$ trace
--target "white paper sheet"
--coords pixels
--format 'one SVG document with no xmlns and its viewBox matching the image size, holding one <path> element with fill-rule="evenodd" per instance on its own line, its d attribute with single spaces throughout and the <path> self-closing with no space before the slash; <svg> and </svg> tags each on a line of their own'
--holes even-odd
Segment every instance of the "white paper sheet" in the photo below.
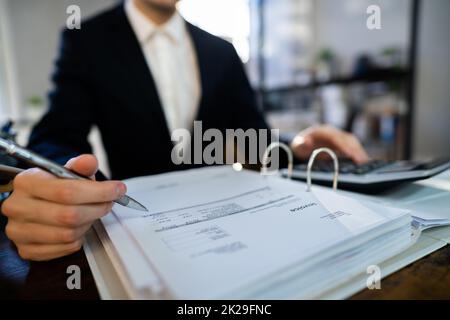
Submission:
<svg viewBox="0 0 450 320">
<path fill-rule="evenodd" d="M 129 194 L 151 210 L 148 214 L 141 215 L 132 210 L 119 206 L 114 206 L 114 213 L 120 222 L 105 221 L 105 228 L 114 243 L 120 243 L 120 236 L 117 232 L 119 222 L 151 265 L 171 291 L 173 297 L 186 298 L 209 298 L 224 297 L 235 289 L 252 283 L 287 266 L 304 262 L 328 248 L 335 247 L 370 229 L 381 228 L 386 222 L 404 218 L 408 213 L 396 211 L 380 213 L 363 206 L 354 200 L 342 198 L 331 192 L 322 190 L 309 194 L 297 183 L 276 177 L 263 177 L 253 172 L 236 172 L 228 167 L 217 167 L 151 177 L 127 180 Z M 154 284 L 156 280 L 146 278 L 142 275 L 148 266 L 134 266 L 135 259 L 126 253 L 125 257 L 129 262 L 129 273 L 134 275 L 135 283 L 139 285 L 138 281 Z M 125 252 L 127 248 L 121 247 L 118 252 Z"/>
</svg>

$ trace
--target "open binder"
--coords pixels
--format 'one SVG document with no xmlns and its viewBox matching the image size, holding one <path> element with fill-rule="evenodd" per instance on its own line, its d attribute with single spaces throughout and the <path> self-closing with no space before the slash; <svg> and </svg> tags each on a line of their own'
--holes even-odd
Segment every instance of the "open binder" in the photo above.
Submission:
<svg viewBox="0 0 450 320">
<path fill-rule="evenodd" d="M 98 259 L 108 262 L 109 273 L 113 273 L 124 297 L 135 299 L 267 299 L 324 298 L 354 279 L 366 275 L 369 266 L 379 266 L 385 273 L 396 268 L 383 265 L 415 244 L 422 229 L 413 219 L 409 211 L 355 199 L 324 188 L 316 188 L 308 192 L 304 184 L 284 179 L 278 176 L 263 176 L 255 172 L 243 171 L 237 172 L 226 166 L 203 168 L 126 180 L 129 193 L 142 201 L 151 211 L 143 216 L 123 207 L 114 207 L 113 212 L 95 225 L 96 234 L 89 235 L 86 250 L 88 258 L 95 275 L 102 272 Z M 98 250 L 104 250 L 103 258 L 93 258 Z M 424 250 L 437 246 L 433 241 Z"/>
</svg>

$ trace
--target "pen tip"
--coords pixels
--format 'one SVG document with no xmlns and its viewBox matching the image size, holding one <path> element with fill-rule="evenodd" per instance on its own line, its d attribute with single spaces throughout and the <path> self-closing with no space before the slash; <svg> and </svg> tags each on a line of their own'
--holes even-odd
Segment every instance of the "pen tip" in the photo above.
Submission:
<svg viewBox="0 0 450 320">
<path fill-rule="evenodd" d="M 123 206 L 133 209 L 141 211 L 148 212 L 147 208 L 137 201 L 130 197 L 126 195 L 125 195 L 120 198 L 114 201 L 117 203 Z"/>
<path fill-rule="evenodd" d="M 128 200 L 130 200 L 127 206 L 134 209 L 141 211 L 148 212 L 148 209 L 143 205 L 137 201 L 131 198 Z"/>
</svg>

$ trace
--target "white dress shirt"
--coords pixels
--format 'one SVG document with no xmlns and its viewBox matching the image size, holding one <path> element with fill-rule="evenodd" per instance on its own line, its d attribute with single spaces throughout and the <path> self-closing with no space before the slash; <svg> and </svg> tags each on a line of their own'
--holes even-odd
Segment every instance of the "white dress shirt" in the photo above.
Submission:
<svg viewBox="0 0 450 320">
<path fill-rule="evenodd" d="M 184 19 L 176 12 L 165 24 L 157 26 L 140 12 L 132 0 L 127 0 L 125 7 L 126 14 L 140 44 L 149 68 L 154 79 L 170 133 L 179 128 L 191 130 L 196 116 L 201 94 L 200 76 L 194 47 Z"/>
</svg>

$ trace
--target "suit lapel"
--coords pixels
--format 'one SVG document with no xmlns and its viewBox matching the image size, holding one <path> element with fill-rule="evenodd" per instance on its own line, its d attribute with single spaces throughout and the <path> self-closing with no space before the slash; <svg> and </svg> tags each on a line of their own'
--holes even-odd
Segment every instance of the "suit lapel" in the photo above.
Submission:
<svg viewBox="0 0 450 320">
<path fill-rule="evenodd" d="M 131 26 L 125 13 L 123 5 L 117 8 L 117 16 L 111 29 L 114 44 L 120 63 L 117 67 L 122 69 L 122 73 L 124 78 L 123 83 L 129 87 L 130 100 L 133 99 L 138 100 L 135 105 L 126 106 L 132 108 L 139 108 L 138 112 L 144 117 L 148 117 L 150 110 L 151 116 L 152 124 L 161 130 L 160 132 L 170 141 L 170 135 L 160 98 L 152 75 L 139 42 Z"/>
</svg>

